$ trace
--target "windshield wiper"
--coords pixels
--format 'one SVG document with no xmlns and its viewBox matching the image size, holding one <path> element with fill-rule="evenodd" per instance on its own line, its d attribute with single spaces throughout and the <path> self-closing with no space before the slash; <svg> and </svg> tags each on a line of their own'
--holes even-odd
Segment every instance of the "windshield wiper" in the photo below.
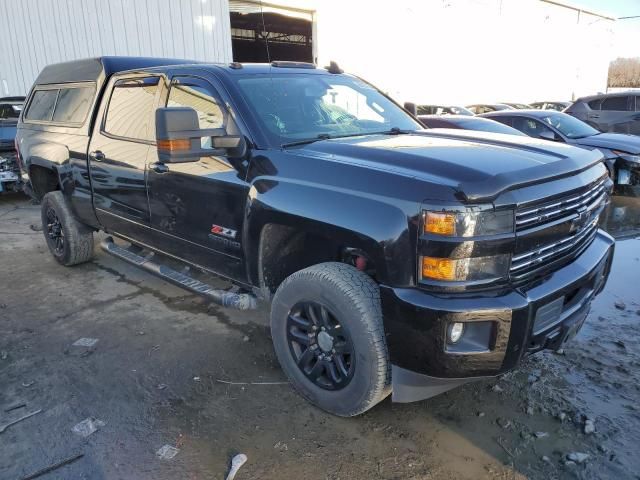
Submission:
<svg viewBox="0 0 640 480">
<path fill-rule="evenodd" d="M 305 139 L 281 144 L 281 148 L 284 148 L 309 144 L 322 140 L 335 139 L 360 136 L 381 135 L 395 135 L 412 133 L 410 131 L 404 130 L 397 127 L 393 127 L 390 129 L 385 131 L 369 132 L 360 132 L 334 136 L 325 133 L 321 134 L 314 138 Z"/>
<path fill-rule="evenodd" d="M 292 146 L 304 145 L 316 142 L 316 141 L 325 140 L 332 138 L 329 134 L 319 134 L 316 138 L 304 139 L 286 143 L 281 144 L 281 148 L 294 147 Z"/>
</svg>

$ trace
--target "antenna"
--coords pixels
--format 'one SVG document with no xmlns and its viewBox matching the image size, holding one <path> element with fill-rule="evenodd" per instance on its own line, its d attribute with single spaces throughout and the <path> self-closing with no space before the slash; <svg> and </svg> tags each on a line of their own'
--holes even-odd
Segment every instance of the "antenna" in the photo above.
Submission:
<svg viewBox="0 0 640 480">
<path fill-rule="evenodd" d="M 271 63 L 271 61 L 268 42 L 268 33 L 266 27 L 264 15 L 263 6 L 262 0 L 260 0 L 260 9 L 264 35 L 265 33 L 265 41 L 266 49 L 267 53 L 268 63 Z"/>
</svg>

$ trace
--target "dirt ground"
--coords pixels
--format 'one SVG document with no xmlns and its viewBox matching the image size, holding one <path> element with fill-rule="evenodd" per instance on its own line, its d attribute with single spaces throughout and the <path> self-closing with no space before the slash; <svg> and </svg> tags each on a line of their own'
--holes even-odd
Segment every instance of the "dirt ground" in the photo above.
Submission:
<svg viewBox="0 0 640 480">
<path fill-rule="evenodd" d="M 606 218 L 606 227 L 619 237 L 610 282 L 595 303 L 584 330 L 559 353 L 543 353 L 529 358 L 521 368 L 499 379 L 469 384 L 427 401 L 410 404 L 392 404 L 389 399 L 359 418 L 335 418 L 309 405 L 288 386 L 274 356 L 267 327 L 267 309 L 246 313 L 222 310 L 98 251 L 93 262 L 72 268 L 60 267 L 49 254 L 39 227 L 39 208 L 18 195 L 0 198 L 0 425 L 42 408 L 41 412 L 0 432 L 0 479 L 19 479 L 68 458 L 83 454 L 79 459 L 42 476 L 47 479 L 223 479 L 233 455 L 242 452 L 249 457 L 235 479 L 323 479 L 640 478 L 640 368 L 640 238 L 640 199 L 616 199 Z M 73 432 L 72 427 L 88 417 L 105 423 L 87 438 Z M 174 459 L 160 459 L 156 453 L 165 444 L 180 449 Z M 582 463 L 566 460 L 571 452 L 589 455 Z M 92 347 L 73 346 L 81 338 L 98 339 Z"/>
</svg>

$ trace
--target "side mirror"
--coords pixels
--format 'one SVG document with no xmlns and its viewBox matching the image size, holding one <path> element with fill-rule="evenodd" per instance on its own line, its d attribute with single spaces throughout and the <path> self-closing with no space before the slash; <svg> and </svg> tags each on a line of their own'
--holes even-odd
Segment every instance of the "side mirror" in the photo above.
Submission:
<svg viewBox="0 0 640 480">
<path fill-rule="evenodd" d="M 404 105 L 404 109 L 406 110 L 414 116 L 417 116 L 417 106 L 415 103 L 411 102 L 405 102 Z"/>
<path fill-rule="evenodd" d="M 198 161 L 202 156 L 222 155 L 235 158 L 244 156 L 246 152 L 246 143 L 242 135 L 228 135 L 224 128 L 208 129 L 200 129 L 197 112 L 193 108 L 187 107 L 171 107 L 169 108 L 158 108 L 155 113 L 156 127 L 156 139 L 159 161 L 165 163 L 181 163 Z M 211 148 L 202 147 L 202 138 L 211 137 Z"/>
<path fill-rule="evenodd" d="M 559 139 L 555 133 L 551 131 L 547 130 L 544 130 L 538 135 L 540 139 L 542 139 L 552 141 L 558 141 Z"/>
</svg>

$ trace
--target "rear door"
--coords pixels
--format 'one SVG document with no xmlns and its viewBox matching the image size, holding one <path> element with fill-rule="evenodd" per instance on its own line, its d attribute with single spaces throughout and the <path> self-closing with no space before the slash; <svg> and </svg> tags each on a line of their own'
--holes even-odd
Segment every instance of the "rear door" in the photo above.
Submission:
<svg viewBox="0 0 640 480">
<path fill-rule="evenodd" d="M 147 157 L 153 141 L 155 110 L 159 97 L 159 76 L 137 74 L 133 75 L 115 77 L 109 82 L 89 146 L 89 162 L 94 204 L 98 219 L 107 230 L 144 241 L 150 237 L 148 229 L 150 222 L 149 207 L 146 189 L 146 169 Z"/>
<path fill-rule="evenodd" d="M 617 95 L 604 98 L 601 105 L 599 115 L 599 124 L 605 132 L 630 133 L 629 128 L 632 121 L 633 114 L 631 106 L 631 101 L 633 97 L 628 95 Z"/>
<path fill-rule="evenodd" d="M 197 162 L 159 164 L 155 148 L 149 154 L 148 190 L 151 212 L 151 226 L 157 231 L 156 246 L 161 250 L 212 270 L 226 277 L 241 281 L 246 279 L 241 242 L 244 213 L 250 185 L 245 181 L 247 161 L 217 155 L 203 156 Z M 167 93 L 163 95 L 162 107 L 190 107 L 197 111 L 200 129 L 223 128 L 230 134 L 236 135 L 240 133 L 226 106 L 230 99 L 222 96 L 223 90 L 214 77 L 204 72 L 184 69 L 171 75 Z M 211 138 L 202 138 L 202 146 L 206 149 L 211 148 Z"/>
</svg>

